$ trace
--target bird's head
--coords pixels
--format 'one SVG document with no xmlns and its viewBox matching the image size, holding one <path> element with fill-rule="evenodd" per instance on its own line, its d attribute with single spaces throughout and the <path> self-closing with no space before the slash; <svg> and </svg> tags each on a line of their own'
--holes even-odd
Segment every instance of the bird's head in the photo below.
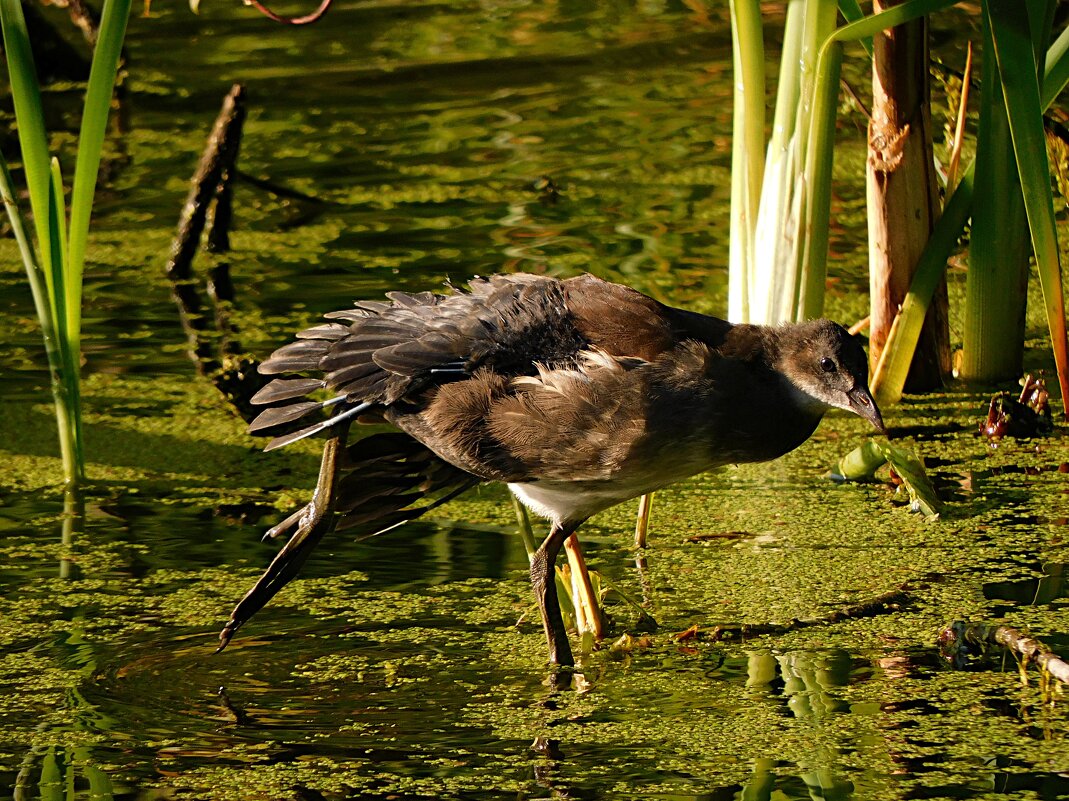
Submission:
<svg viewBox="0 0 1069 801">
<path fill-rule="evenodd" d="M 826 408 L 833 407 L 850 411 L 867 420 L 882 433 L 886 433 L 881 414 L 868 388 L 868 368 L 867 357 L 858 339 L 841 326 L 829 320 L 818 320 L 805 323 L 784 326 L 776 330 L 779 339 L 778 358 L 775 366 L 809 400 Z"/>
</svg>

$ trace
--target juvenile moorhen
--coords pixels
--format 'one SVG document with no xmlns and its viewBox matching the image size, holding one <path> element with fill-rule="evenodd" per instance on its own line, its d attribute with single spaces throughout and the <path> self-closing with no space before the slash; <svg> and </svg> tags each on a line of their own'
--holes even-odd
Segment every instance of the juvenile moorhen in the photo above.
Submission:
<svg viewBox="0 0 1069 801">
<path fill-rule="evenodd" d="M 591 514 L 719 465 L 775 459 L 805 442 L 830 407 L 853 411 L 883 431 L 881 415 L 867 388 L 867 359 L 858 339 L 827 319 L 780 326 L 735 325 L 713 317 L 668 307 L 634 290 L 587 275 L 566 280 L 519 274 L 473 280 L 468 291 L 448 295 L 389 293 L 390 302 L 357 302 L 353 308 L 326 315 L 328 322 L 301 332 L 260 366 L 260 373 L 304 375 L 273 380 L 252 400 L 270 406 L 253 421 L 249 432 L 276 435 L 268 450 L 323 431 L 329 435 L 313 500 L 267 533 L 268 538 L 294 532 L 258 582 L 237 605 L 220 636 L 221 645 L 295 575 L 322 535 L 336 528 L 375 533 L 413 519 L 482 481 L 503 481 L 533 511 L 549 519 L 552 528 L 531 562 L 531 581 L 542 615 L 552 664 L 573 665 L 556 595 L 553 567 L 561 545 Z M 375 434 L 347 443 L 351 423 L 391 423 L 399 432 Z"/>
</svg>

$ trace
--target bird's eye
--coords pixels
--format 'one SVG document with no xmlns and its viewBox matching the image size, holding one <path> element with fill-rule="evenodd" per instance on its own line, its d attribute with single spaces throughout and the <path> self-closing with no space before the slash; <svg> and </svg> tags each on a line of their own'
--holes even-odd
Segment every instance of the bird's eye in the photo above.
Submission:
<svg viewBox="0 0 1069 801">
<path fill-rule="evenodd" d="M 835 363 L 832 359 L 827 357 L 823 357 L 820 361 L 820 366 L 823 371 L 827 373 L 835 372 L 837 368 Z"/>
</svg>

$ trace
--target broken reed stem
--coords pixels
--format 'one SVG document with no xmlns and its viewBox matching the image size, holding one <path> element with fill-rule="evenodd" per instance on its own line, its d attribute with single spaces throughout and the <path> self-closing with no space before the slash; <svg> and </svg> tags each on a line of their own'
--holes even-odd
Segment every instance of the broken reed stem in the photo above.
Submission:
<svg viewBox="0 0 1069 801">
<path fill-rule="evenodd" d="M 238 332 L 229 315 L 235 298 L 229 260 L 217 260 L 210 266 L 207 284 L 207 291 L 214 309 L 215 327 L 220 336 L 218 351 L 221 357 L 233 357 L 241 353 L 241 347 L 235 336 Z M 229 233 L 233 216 L 233 184 L 236 177 L 236 162 L 240 149 L 240 135 L 233 142 L 232 151 L 225 160 L 211 212 L 205 251 L 210 254 L 219 255 L 230 251 Z"/>
<path fill-rule="evenodd" d="M 1022 658 L 1022 670 L 1029 663 L 1035 663 L 1044 672 L 1064 684 L 1069 684 L 1069 664 L 1038 640 L 1012 627 L 957 621 L 941 631 L 939 638 L 940 644 L 944 647 L 972 643 L 984 645 L 995 644 L 1013 652 Z"/>
<path fill-rule="evenodd" d="M 226 96 L 192 180 L 190 190 L 183 208 L 167 267 L 167 273 L 172 283 L 172 292 L 189 345 L 189 354 L 200 375 L 208 377 L 246 422 L 253 419 L 259 411 L 250 400 L 267 381 L 257 372 L 258 361 L 242 352 L 230 314 L 235 298 L 229 262 L 219 258 L 210 266 L 206 288 L 212 309 L 209 315 L 193 271 L 193 262 L 208 227 L 205 250 L 217 256 L 230 250 L 229 233 L 233 215 L 233 183 L 237 175 L 236 164 L 245 116 L 245 94 L 243 86 L 235 84 Z"/>
<path fill-rule="evenodd" d="M 884 31 L 873 37 L 873 106 L 868 131 L 867 188 L 871 314 L 869 336 L 871 365 L 876 365 L 888 339 L 893 322 L 911 286 L 913 275 L 940 209 L 934 165 L 928 84 L 928 27 L 925 19 L 919 19 Z M 929 391 L 943 386 L 943 376 L 950 373 L 950 357 L 946 282 L 941 283 L 924 322 L 922 333 L 907 376 L 907 391 Z M 874 0 L 874 13 L 901 4 L 902 0 Z"/>
<path fill-rule="evenodd" d="M 189 343 L 190 353 L 202 375 L 210 375 L 222 366 L 213 339 L 207 335 L 208 323 L 200 293 L 194 279 L 192 264 L 200 245 L 212 201 L 222 194 L 226 199 L 221 220 L 217 206 L 212 238 L 219 244 L 226 241 L 220 226 L 229 226 L 230 214 L 229 178 L 222 187 L 222 180 L 233 172 L 245 116 L 245 91 L 243 85 L 235 84 L 226 96 L 192 180 L 190 190 L 184 204 L 166 268 L 172 287 L 172 295 L 179 309 L 181 322 Z"/>
<path fill-rule="evenodd" d="M 578 538 L 574 533 L 565 540 L 564 547 L 571 570 L 572 599 L 576 614 L 576 624 L 580 636 L 587 631 L 591 632 L 597 641 L 604 638 L 606 627 L 599 601 L 594 591 L 589 575 L 589 571 L 582 553 Z"/>
</svg>

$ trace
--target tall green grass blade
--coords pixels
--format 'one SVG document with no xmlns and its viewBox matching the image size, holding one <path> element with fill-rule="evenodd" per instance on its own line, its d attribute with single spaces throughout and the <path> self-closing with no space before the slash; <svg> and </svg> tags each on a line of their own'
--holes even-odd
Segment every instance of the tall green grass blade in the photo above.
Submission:
<svg viewBox="0 0 1069 801">
<path fill-rule="evenodd" d="M 1041 76 L 1045 74 L 1045 64 L 1046 50 L 1051 39 L 1058 4 L 1060 0 L 1026 0 L 1029 18 L 1031 37 L 1035 59 L 1038 66 L 1037 75 Z"/>
<path fill-rule="evenodd" d="M 993 44 L 1004 93 L 1008 118 L 1041 285 L 1063 402 L 1069 400 L 1069 342 L 1067 338 L 1060 261 L 1042 114 L 1037 66 L 1027 11 L 1015 0 L 987 0 L 986 9 L 990 17 Z M 1040 19 L 1039 13 L 1032 13 L 1033 18 Z"/>
<path fill-rule="evenodd" d="M 65 248 L 65 213 L 62 183 L 58 163 L 54 160 L 51 166 L 46 220 L 50 258 L 50 264 L 46 272 L 52 276 L 50 288 L 59 371 L 52 371 L 52 387 L 55 400 L 58 431 L 65 477 L 68 485 L 78 483 L 83 473 L 78 436 L 80 429 L 78 402 L 78 364 L 72 357 L 65 313 L 65 265 L 63 259 Z"/>
<path fill-rule="evenodd" d="M 1069 82 L 1069 26 L 1062 32 L 1048 50 L 1046 55 L 1045 72 L 1041 96 L 1042 107 L 1046 111 Z"/>
<path fill-rule="evenodd" d="M 750 320 L 749 289 L 753 281 L 755 265 L 754 248 L 763 174 L 763 155 L 765 151 L 765 81 L 763 31 L 759 0 L 731 0 L 730 9 L 733 52 L 734 91 L 733 112 L 732 184 L 729 269 L 729 318 L 740 322 Z"/>
<path fill-rule="evenodd" d="M 794 319 L 801 320 L 819 317 L 823 309 L 831 199 L 831 176 L 835 139 L 835 126 L 842 59 L 842 44 L 835 40 L 822 49 L 817 70 L 817 91 L 809 129 L 809 144 L 805 172 L 805 185 L 809 194 L 804 197 L 800 211 L 804 225 L 805 245 L 798 250 L 799 293 Z"/>
<path fill-rule="evenodd" d="M 799 69 L 806 33 L 806 0 L 792 0 L 787 8 L 772 130 L 768 144 L 763 177 L 748 291 L 749 316 L 745 321 L 757 323 L 780 323 L 792 318 L 796 295 L 795 248 L 798 219 L 796 203 L 800 200 L 799 185 L 801 138 L 797 129 L 804 73 Z"/>
<path fill-rule="evenodd" d="M 864 14 L 857 0 L 839 0 L 838 4 L 840 13 L 847 23 L 857 22 L 864 18 Z M 865 50 L 866 54 L 870 60 L 873 56 L 873 44 L 871 36 L 860 39 L 860 43 Z"/>
<path fill-rule="evenodd" d="M 50 164 L 50 174 L 51 182 L 49 199 L 50 217 L 49 223 L 50 243 L 50 252 L 52 256 L 54 279 L 61 292 L 65 295 L 70 282 L 67 243 L 67 219 L 62 174 L 58 158 L 52 157 Z M 65 301 L 60 308 L 66 308 Z"/>
<path fill-rule="evenodd" d="M 102 10 L 100 28 L 95 48 L 83 113 L 71 200 L 69 256 L 70 294 L 68 322 L 71 331 L 80 332 L 82 277 L 91 214 L 102 151 L 120 57 L 132 0 L 105 0 Z"/>
<path fill-rule="evenodd" d="M 0 20 L 22 158 L 36 229 L 41 265 L 49 265 L 50 259 L 47 251 L 49 239 L 48 219 L 50 176 L 48 145 L 38 81 L 32 51 L 20 0 L 0 0 Z"/>
<path fill-rule="evenodd" d="M 768 323 L 819 315 L 823 306 L 830 205 L 830 182 L 843 41 L 861 39 L 870 51 L 873 33 L 953 4 L 953 0 L 914 0 L 872 17 L 864 17 L 856 0 L 843 0 L 838 5 L 850 23 L 835 31 L 836 5 L 823 0 L 792 0 L 788 6 L 775 118 L 767 153 L 754 246 L 747 239 L 740 243 L 733 227 L 733 253 L 747 249 L 752 255 L 745 270 L 738 266 L 742 259 L 732 258 L 729 310 L 731 319 Z M 744 195 L 738 189 L 740 177 L 733 173 L 733 218 Z M 736 126 L 736 148 L 740 147 L 739 130 Z M 742 3 L 732 3 L 733 12 Z"/>
<path fill-rule="evenodd" d="M 36 312 L 41 323 L 44 341 L 49 355 L 50 366 L 54 367 L 52 355 L 56 345 L 45 282 L 35 249 L 27 234 L 26 224 L 21 211 L 15 199 L 14 186 L 6 160 L 0 153 L 0 194 L 25 267 Z"/>
<path fill-rule="evenodd" d="M 749 282 L 746 288 L 747 322 L 777 323 L 794 318 L 797 306 L 798 282 L 799 211 L 804 195 L 802 178 L 810 119 L 815 91 L 813 85 L 820 46 L 834 28 L 836 20 L 836 5 L 825 1 L 793 0 L 788 4 L 772 134 L 768 144 L 757 219 Z"/>
<path fill-rule="evenodd" d="M 1031 248 L 1020 176 L 1013 152 L 1013 144 L 987 13 L 982 18 L 985 57 L 981 61 L 981 95 L 977 130 L 975 194 L 984 201 L 974 205 L 966 290 L 962 355 L 958 375 L 967 381 L 992 382 L 1015 378 L 1022 369 L 1024 325 L 1029 259 Z"/>
<path fill-rule="evenodd" d="M 68 342 L 68 337 L 65 310 L 66 291 L 65 261 L 64 263 L 66 221 L 63 188 L 58 163 L 54 159 L 49 170 L 49 192 L 45 209 L 45 223 L 47 227 L 47 237 L 49 261 L 46 267 L 46 274 L 52 314 L 59 352 L 66 358 L 65 350 Z"/>
</svg>

